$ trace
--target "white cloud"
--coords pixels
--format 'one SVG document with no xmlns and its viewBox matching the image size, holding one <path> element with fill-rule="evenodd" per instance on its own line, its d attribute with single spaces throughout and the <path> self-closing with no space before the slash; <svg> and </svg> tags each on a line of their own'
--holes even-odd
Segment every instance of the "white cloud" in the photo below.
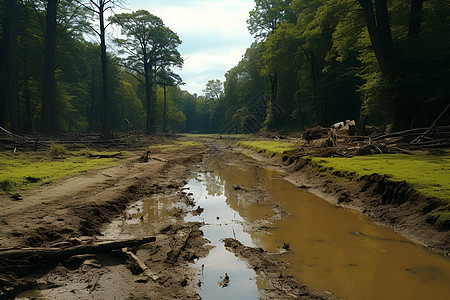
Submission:
<svg viewBox="0 0 450 300">
<path fill-rule="evenodd" d="M 208 79 L 219 79 L 224 80 L 224 74 L 230 69 L 237 64 L 253 40 L 247 30 L 246 22 L 248 15 L 254 4 L 253 0 L 181 1 L 171 1 L 167 0 L 161 1 L 149 1 L 129 0 L 128 3 L 133 10 L 144 9 L 161 18 L 165 24 L 179 35 L 183 43 L 180 49 L 182 55 L 185 59 L 185 64 L 180 74 L 186 83 L 182 88 L 192 93 L 201 94 Z"/>
</svg>

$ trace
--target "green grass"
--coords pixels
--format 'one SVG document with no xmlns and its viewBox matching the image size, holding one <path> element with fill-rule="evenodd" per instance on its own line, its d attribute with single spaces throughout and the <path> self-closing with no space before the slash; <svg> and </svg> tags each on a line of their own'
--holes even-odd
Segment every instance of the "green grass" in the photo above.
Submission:
<svg viewBox="0 0 450 300">
<path fill-rule="evenodd" d="M 179 141 L 167 140 L 167 141 L 161 144 L 152 145 L 148 146 L 149 151 L 150 150 L 159 150 L 163 152 L 166 152 L 175 151 L 189 147 L 199 146 L 203 146 L 203 143 L 195 141 L 188 140 L 184 141 Z"/>
<path fill-rule="evenodd" d="M 114 158 L 89 158 L 86 150 L 70 154 L 67 150 L 57 149 L 52 147 L 51 151 L 51 155 L 41 155 L 41 156 L 22 154 L 15 155 L 8 153 L 0 153 L 0 193 L 13 193 L 22 190 L 26 190 L 59 179 L 92 169 L 99 169 L 109 167 L 118 163 L 120 159 Z M 52 156 L 56 154 L 60 155 L 63 151 L 67 157 L 64 159 L 54 159 Z M 95 152 L 95 154 L 112 154 L 112 152 Z M 131 154 L 123 151 L 123 157 Z"/>
<path fill-rule="evenodd" d="M 288 142 L 282 141 L 242 141 L 237 143 L 237 145 L 257 152 L 263 152 L 266 156 L 271 157 L 283 154 L 287 151 L 295 150 L 297 147 L 295 143 Z"/>
<path fill-rule="evenodd" d="M 185 133 L 181 135 L 184 137 L 191 138 L 208 138 L 221 139 L 219 138 L 226 139 L 247 139 L 252 137 L 253 136 L 255 135 L 251 134 L 215 134 L 217 133 L 211 134 L 203 134 L 189 133 Z"/>
<path fill-rule="evenodd" d="M 313 158 L 313 161 L 317 163 L 320 167 L 330 170 L 343 172 L 355 177 L 359 177 L 376 173 L 383 175 L 388 175 L 394 181 L 405 181 L 411 185 L 419 192 L 426 196 L 434 197 L 440 199 L 450 202 L 450 155 L 445 155 L 441 156 L 435 155 L 417 155 L 395 154 L 387 154 L 383 155 L 359 156 L 351 158 Z"/>
</svg>

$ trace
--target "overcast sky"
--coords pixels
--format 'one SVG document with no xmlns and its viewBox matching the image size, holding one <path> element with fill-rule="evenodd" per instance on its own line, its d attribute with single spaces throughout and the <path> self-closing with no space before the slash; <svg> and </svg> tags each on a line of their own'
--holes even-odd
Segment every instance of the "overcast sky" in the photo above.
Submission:
<svg viewBox="0 0 450 300">
<path fill-rule="evenodd" d="M 144 9 L 161 18 L 168 27 L 178 34 L 183 43 L 179 49 L 185 61 L 183 69 L 179 72 L 185 83 L 181 88 L 193 93 L 201 95 L 207 81 L 211 79 L 217 79 L 224 80 L 224 74 L 238 63 L 245 51 L 253 41 L 253 37 L 248 33 L 246 21 L 249 15 L 249 11 L 253 9 L 254 0 L 126 0 L 126 7 L 133 11 Z"/>
</svg>

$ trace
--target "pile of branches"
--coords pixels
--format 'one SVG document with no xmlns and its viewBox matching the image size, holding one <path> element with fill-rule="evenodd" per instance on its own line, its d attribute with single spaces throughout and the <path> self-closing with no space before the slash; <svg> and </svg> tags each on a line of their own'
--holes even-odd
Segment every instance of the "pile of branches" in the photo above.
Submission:
<svg viewBox="0 0 450 300">
<path fill-rule="evenodd" d="M 446 148 L 450 146 L 450 125 L 445 126 L 435 126 L 428 128 L 418 128 L 381 135 L 371 138 L 372 142 L 382 143 L 389 145 L 395 145 L 393 144 L 401 145 L 410 149 L 418 149 L 423 148 L 427 149 L 436 148 Z"/>
</svg>

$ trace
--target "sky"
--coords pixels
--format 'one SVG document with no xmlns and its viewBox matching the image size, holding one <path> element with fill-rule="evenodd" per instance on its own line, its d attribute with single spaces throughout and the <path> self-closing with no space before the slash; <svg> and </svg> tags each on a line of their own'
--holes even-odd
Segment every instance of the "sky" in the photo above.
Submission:
<svg viewBox="0 0 450 300">
<path fill-rule="evenodd" d="M 161 18 L 166 26 L 178 34 L 183 43 L 179 46 L 179 50 L 185 61 L 183 68 L 179 73 L 185 83 L 181 88 L 188 91 L 192 94 L 202 95 L 206 84 L 211 79 L 225 80 L 224 74 L 233 67 L 238 64 L 246 50 L 253 43 L 253 38 L 248 31 L 246 21 L 249 15 L 249 11 L 254 8 L 254 0 L 126 0 L 125 6 L 133 11 L 144 9 Z"/>
</svg>

